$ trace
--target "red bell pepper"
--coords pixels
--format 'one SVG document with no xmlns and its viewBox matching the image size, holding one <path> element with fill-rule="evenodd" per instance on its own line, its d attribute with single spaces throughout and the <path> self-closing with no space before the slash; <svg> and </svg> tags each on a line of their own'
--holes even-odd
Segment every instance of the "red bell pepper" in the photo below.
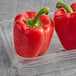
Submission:
<svg viewBox="0 0 76 76">
<path fill-rule="evenodd" d="M 71 8 L 74 9 L 72 10 L 76 12 L 76 3 L 72 3 Z"/>
<path fill-rule="evenodd" d="M 52 21 L 47 15 L 49 13 L 50 9 L 47 7 L 46 7 L 42 9 L 37 13 L 36 11 L 31 11 L 23 13 L 17 15 L 14 22 L 14 27 L 13 31 L 14 35 L 14 43 L 16 52 L 18 55 L 26 58 L 30 58 L 39 56 L 44 54 L 48 48 L 50 43 L 51 37 L 52 39 L 53 29 L 53 23 Z M 46 14 L 46 15 L 42 15 L 42 14 Z"/>
<path fill-rule="evenodd" d="M 60 40 L 64 48 L 68 50 L 76 49 L 76 12 L 74 12 L 72 8 L 67 4 L 62 2 L 58 2 L 56 6 L 57 8 L 61 8 L 62 9 L 57 10 L 54 15 L 54 19 L 55 29 Z M 74 5 L 73 9 L 75 7 Z M 64 8 L 62 8 L 62 7 L 63 7 Z M 62 10 L 63 9 L 63 12 Z"/>
</svg>

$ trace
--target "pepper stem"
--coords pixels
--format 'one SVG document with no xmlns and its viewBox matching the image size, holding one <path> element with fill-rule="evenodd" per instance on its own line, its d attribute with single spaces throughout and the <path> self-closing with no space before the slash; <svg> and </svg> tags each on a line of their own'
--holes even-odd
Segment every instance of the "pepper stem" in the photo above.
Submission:
<svg viewBox="0 0 76 76">
<path fill-rule="evenodd" d="M 34 19 L 27 19 L 26 23 L 29 27 L 34 28 L 32 27 L 42 26 L 43 25 L 39 19 L 42 14 L 46 14 L 47 15 L 50 11 L 51 10 L 47 7 L 43 8 L 42 8 L 35 17 Z"/>
<path fill-rule="evenodd" d="M 47 15 L 50 11 L 51 10 L 47 7 L 45 7 L 41 9 L 38 13 L 33 20 L 33 24 L 35 24 L 39 19 L 42 14 L 46 14 Z"/>
<path fill-rule="evenodd" d="M 61 8 L 62 7 L 66 9 L 68 13 L 73 13 L 73 11 L 71 7 L 67 4 L 63 2 L 57 2 L 56 7 L 57 8 Z"/>
</svg>

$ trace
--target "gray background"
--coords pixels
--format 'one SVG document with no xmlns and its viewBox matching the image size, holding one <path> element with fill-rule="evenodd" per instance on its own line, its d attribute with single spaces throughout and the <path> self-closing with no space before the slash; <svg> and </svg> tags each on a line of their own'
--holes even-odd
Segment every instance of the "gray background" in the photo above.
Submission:
<svg viewBox="0 0 76 76">
<path fill-rule="evenodd" d="M 0 23 L 3 21 L 9 20 L 14 18 L 18 13 L 24 12 L 32 10 L 38 11 L 41 7 L 47 6 L 51 8 L 51 11 L 55 11 L 56 10 L 55 5 L 57 1 L 60 1 L 58 0 L 0 0 Z M 55 71 L 51 73 L 51 72 L 44 73 L 42 74 L 38 74 L 36 75 L 36 71 L 34 75 L 33 72 L 31 70 L 33 69 L 27 69 L 29 68 L 25 69 L 19 69 L 16 67 L 12 67 L 12 66 L 9 59 L 8 55 L 5 48 L 4 48 L 1 36 L 0 37 L 0 76 L 32 76 L 32 73 L 33 75 L 34 76 L 76 76 L 76 67 L 75 69 L 76 65 L 74 64 L 76 64 L 76 60 L 73 61 L 72 59 L 70 62 L 63 63 L 63 65 L 68 65 L 66 64 L 71 63 L 75 66 L 75 67 L 69 68 L 61 71 Z M 76 0 L 61 0 L 68 3 L 69 4 L 73 3 L 71 2 L 76 2 Z M 40 70 L 37 66 L 36 70 L 39 71 L 40 71 Z M 46 69 L 44 68 L 40 69 L 42 70 Z M 48 66 L 47 67 L 48 69 Z"/>
</svg>

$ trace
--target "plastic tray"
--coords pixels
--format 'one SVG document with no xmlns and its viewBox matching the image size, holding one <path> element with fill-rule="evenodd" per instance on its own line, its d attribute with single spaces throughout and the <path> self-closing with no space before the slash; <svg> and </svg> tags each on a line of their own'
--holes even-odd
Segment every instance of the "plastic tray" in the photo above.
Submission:
<svg viewBox="0 0 76 76">
<path fill-rule="evenodd" d="M 21 57 L 17 55 L 14 48 L 13 37 L 13 23 L 14 19 L 10 20 L 4 21 L 0 23 L 0 33 L 2 37 L 4 44 L 5 47 L 9 56 L 11 63 L 15 66 L 19 67 L 20 69 L 20 67 L 27 68 L 33 68 L 38 66 L 38 67 L 42 65 L 46 66 L 47 64 L 50 65 L 54 65 L 51 67 L 55 66 L 61 62 L 64 62 L 69 60 L 74 59 L 76 58 L 76 51 L 75 50 L 67 51 L 64 49 L 59 40 L 55 31 L 54 29 L 54 33 L 51 41 L 51 43 L 48 50 L 47 51 L 45 55 L 33 58 L 28 59 L 26 58 Z M 50 13 L 50 17 L 53 18 L 53 13 Z M 52 68 L 51 70 L 53 70 Z M 54 70 L 56 70 L 55 68 Z"/>
</svg>

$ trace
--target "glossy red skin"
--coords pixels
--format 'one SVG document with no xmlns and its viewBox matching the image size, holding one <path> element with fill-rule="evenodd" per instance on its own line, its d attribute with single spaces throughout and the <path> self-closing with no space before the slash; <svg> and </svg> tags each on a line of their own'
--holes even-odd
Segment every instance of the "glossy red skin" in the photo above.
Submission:
<svg viewBox="0 0 76 76">
<path fill-rule="evenodd" d="M 34 18 L 37 13 L 38 12 L 32 11 L 28 11 L 30 12 L 23 13 L 16 16 L 14 23 L 13 36 L 14 34 L 14 43 L 16 52 L 18 55 L 26 58 L 30 58 L 39 56 L 44 54 L 47 50 L 49 46 L 51 38 L 52 38 L 53 30 L 53 23 L 51 19 L 47 16 L 46 15 L 42 15 L 39 19 L 43 24 L 42 26 L 38 26 L 33 28 L 31 28 L 27 25 L 26 24 L 26 20 L 29 18 Z"/>
<path fill-rule="evenodd" d="M 69 13 L 65 12 L 65 14 L 64 12 L 59 14 L 56 13 L 61 12 L 63 11 L 60 9 L 56 11 L 54 17 L 54 19 L 55 29 L 60 40 L 64 48 L 68 50 L 76 49 L 76 13 L 75 12 L 73 13 Z M 63 10 L 65 11 L 65 9 Z"/>
<path fill-rule="evenodd" d="M 71 8 L 74 10 L 72 11 L 76 11 L 76 3 L 72 3 Z"/>
</svg>

